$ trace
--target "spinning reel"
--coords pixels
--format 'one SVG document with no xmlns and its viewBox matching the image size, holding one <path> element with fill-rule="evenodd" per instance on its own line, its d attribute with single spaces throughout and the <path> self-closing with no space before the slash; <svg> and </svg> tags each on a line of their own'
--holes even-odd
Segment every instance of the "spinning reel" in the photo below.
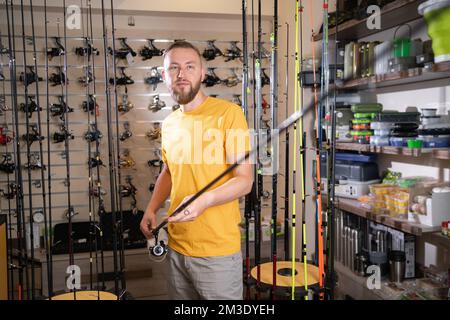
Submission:
<svg viewBox="0 0 450 320">
<path fill-rule="evenodd" d="M 127 121 L 123 124 L 125 131 L 120 134 L 120 141 L 124 141 L 132 137 L 133 133 L 130 130 L 130 123 Z"/>
<path fill-rule="evenodd" d="M 125 93 L 122 97 L 122 101 L 118 106 L 118 108 L 119 112 L 123 113 L 127 113 L 128 112 L 135 107 L 134 106 L 131 102 L 128 101 L 127 88 L 125 88 Z"/>
<path fill-rule="evenodd" d="M 98 166 L 101 166 L 106 167 L 103 163 L 103 162 L 100 158 L 98 154 L 96 158 L 91 158 L 88 160 L 88 164 L 90 168 L 94 168 Z"/>
<path fill-rule="evenodd" d="M 149 130 L 146 134 L 146 136 L 150 138 L 152 140 L 157 140 L 161 139 L 161 129 L 159 125 L 160 124 L 154 124 L 153 129 Z"/>
<path fill-rule="evenodd" d="M 132 177 L 128 175 L 125 179 L 125 180 L 128 185 L 120 185 L 120 189 L 119 193 L 122 198 L 127 197 L 131 197 L 131 203 L 132 211 L 133 213 L 137 212 L 137 208 L 136 206 L 137 202 L 136 198 L 137 188 L 131 183 L 132 179 Z"/>
<path fill-rule="evenodd" d="M 2 111 L 6 111 L 10 110 L 10 109 L 6 103 L 6 97 L 4 95 L 0 95 L 0 110 Z"/>
<path fill-rule="evenodd" d="M 161 110 L 162 108 L 166 107 L 166 103 L 162 100 L 161 101 L 159 95 L 155 95 L 153 98 L 153 102 L 149 105 L 148 109 L 153 112 L 157 112 Z"/>
<path fill-rule="evenodd" d="M 51 84 L 53 86 L 61 85 L 65 85 L 68 81 L 66 78 L 66 76 L 62 70 L 62 68 L 60 67 L 55 67 L 57 71 L 56 73 L 52 73 L 48 80 Z"/>
<path fill-rule="evenodd" d="M 42 111 L 42 107 L 41 109 L 33 99 L 35 98 L 32 96 L 27 96 L 27 99 L 30 101 L 27 103 L 21 103 L 20 106 L 20 110 L 28 114 L 28 118 L 32 118 L 33 112 Z"/>
<path fill-rule="evenodd" d="M 78 212 L 75 212 L 75 210 L 73 206 L 70 206 L 69 209 L 66 209 L 63 214 L 64 217 L 68 220 L 75 216 L 79 214 Z"/>
<path fill-rule="evenodd" d="M 8 174 L 12 174 L 13 173 L 15 169 L 15 165 L 12 161 L 12 155 L 9 153 L 5 153 L 7 154 L 3 154 L 3 160 L 1 164 L 0 162 L 0 171 L 4 172 Z"/>
<path fill-rule="evenodd" d="M 22 134 L 22 139 L 28 142 L 28 146 L 31 146 L 33 142 L 37 141 L 41 141 L 44 140 L 44 136 L 41 136 L 38 131 L 38 127 L 37 124 L 32 124 L 30 125 L 29 125 L 31 133 L 27 133 L 23 135 Z"/>
<path fill-rule="evenodd" d="M 30 153 L 29 160 L 29 162 L 23 166 L 25 167 L 23 168 L 34 170 L 42 169 L 45 170 L 45 166 L 42 163 L 40 159 L 40 157 L 38 153 Z"/>
<path fill-rule="evenodd" d="M 156 167 L 160 168 L 162 167 L 164 162 L 160 159 L 152 159 L 154 160 L 149 160 L 147 163 L 149 167 Z"/>
<path fill-rule="evenodd" d="M 234 68 L 229 69 L 231 70 L 232 75 L 226 79 L 221 81 L 228 87 L 233 87 L 237 85 L 241 82 L 239 78 L 236 73 Z"/>
<path fill-rule="evenodd" d="M 165 258 L 166 255 L 168 251 L 168 245 L 167 247 L 168 240 L 168 236 L 167 231 L 163 228 L 162 228 L 157 232 L 155 232 L 153 238 L 147 240 L 147 248 L 149 251 L 149 258 L 154 261 L 157 262 L 162 262 Z"/>
<path fill-rule="evenodd" d="M 85 47 L 79 47 L 75 48 L 75 51 L 76 55 L 83 57 L 93 55 L 97 55 L 97 57 L 100 53 L 99 50 L 93 47 L 90 39 L 86 37 L 85 40 Z"/>
<path fill-rule="evenodd" d="M 61 44 L 60 39 L 59 37 L 55 37 L 54 40 L 57 47 L 48 48 L 47 51 L 48 60 L 51 61 L 52 59 L 52 58 L 60 56 L 65 55 L 65 49 L 63 45 Z"/>
<path fill-rule="evenodd" d="M 65 125 L 60 125 L 60 128 L 61 132 L 55 132 L 53 135 L 53 141 L 56 143 L 61 143 L 65 141 L 70 139 L 74 140 L 74 136 L 66 130 L 66 129 Z"/>
<path fill-rule="evenodd" d="M 87 100 L 83 101 L 82 106 L 83 111 L 86 112 L 91 112 L 91 114 L 94 114 L 94 110 L 98 110 L 99 107 L 94 98 L 94 95 L 90 94 L 89 93 Z"/>
<path fill-rule="evenodd" d="M 93 81 L 94 81 L 94 79 L 93 75 L 91 71 L 87 66 L 86 68 L 85 75 L 78 78 L 78 82 L 82 85 L 86 87 L 87 86 Z"/>
<path fill-rule="evenodd" d="M 117 58 L 122 59 L 127 59 L 127 57 L 130 53 L 132 57 L 135 57 L 137 55 L 135 51 L 126 43 L 126 38 L 119 38 L 122 48 L 117 49 L 114 53 L 111 47 L 108 47 L 108 50 L 109 54 L 113 55 Z"/>
<path fill-rule="evenodd" d="M 154 39 L 149 39 L 149 47 L 145 46 L 141 49 L 139 53 L 142 58 L 143 61 L 151 59 L 156 56 L 162 56 L 164 52 L 164 50 L 161 50 L 155 47 L 154 43 Z"/>
<path fill-rule="evenodd" d="M 107 194 L 106 190 L 105 190 L 98 185 L 98 181 L 97 180 L 96 186 L 91 186 L 89 191 L 89 195 L 100 199 L 103 198 L 101 197 Z"/>
<path fill-rule="evenodd" d="M 90 124 L 90 128 L 85 134 L 85 139 L 89 142 L 99 141 L 103 136 L 101 132 L 97 129 L 95 124 Z"/>
<path fill-rule="evenodd" d="M 127 86 L 125 85 L 130 85 L 134 84 L 134 80 L 129 76 L 125 74 L 125 67 L 120 67 L 122 77 L 116 77 L 115 80 L 116 85 L 122 85 Z M 109 82 L 112 86 L 114 83 L 114 78 L 110 78 Z"/>
<path fill-rule="evenodd" d="M 207 47 L 202 54 L 204 58 L 208 61 L 214 60 L 215 58 L 219 56 L 223 56 L 223 54 L 220 49 L 216 47 L 214 43 L 215 41 L 216 40 L 211 40 L 207 42 Z"/>
<path fill-rule="evenodd" d="M 63 116 L 65 113 L 74 112 L 74 109 L 67 106 L 67 105 L 64 100 L 63 96 L 59 96 L 58 98 L 60 103 L 58 104 L 51 104 L 50 107 L 50 111 L 52 116 L 59 116 L 61 120 L 65 120 L 63 118 Z"/>
<path fill-rule="evenodd" d="M 207 74 L 206 74 L 205 78 L 202 83 L 205 84 L 206 87 L 211 87 L 217 84 L 219 84 L 223 81 L 215 74 L 215 68 L 208 68 Z"/>
<path fill-rule="evenodd" d="M 5 198 L 9 200 L 14 199 L 16 195 L 17 195 L 19 191 L 19 187 L 18 185 L 14 183 L 10 183 L 9 185 L 8 183 L 8 191 L 6 194 L 3 189 L 0 189 L 0 194 Z"/>
<path fill-rule="evenodd" d="M 26 87 L 31 84 L 38 81 L 43 81 L 43 79 L 42 77 L 38 77 L 34 70 L 32 66 L 27 66 L 27 67 L 29 70 L 29 72 L 23 73 L 25 72 L 21 72 L 19 79 L 24 85 Z"/>
<path fill-rule="evenodd" d="M 133 168 L 135 165 L 136 164 L 133 158 L 129 155 L 129 152 L 126 148 L 123 152 L 123 154 L 119 159 L 119 167 L 122 168 Z"/>
<path fill-rule="evenodd" d="M 150 76 L 144 79 L 144 82 L 149 85 L 154 87 L 151 88 L 154 90 L 156 90 L 158 83 L 162 83 L 163 81 L 162 76 L 158 70 L 157 67 L 152 67 L 150 72 Z"/>
<path fill-rule="evenodd" d="M 225 63 L 226 62 L 233 60 L 238 59 L 242 60 L 242 50 L 238 47 L 237 46 L 237 41 L 231 41 L 230 44 L 231 44 L 230 48 L 226 50 L 226 54 L 224 54 L 225 59 Z"/>
<path fill-rule="evenodd" d="M 262 68 L 261 71 L 261 87 L 264 87 L 266 85 L 270 85 L 270 80 L 269 76 L 265 73 L 265 68 Z"/>
<path fill-rule="evenodd" d="M 179 109 L 180 107 L 180 105 L 178 104 L 176 104 L 172 106 L 172 111 L 175 111 Z"/>
<path fill-rule="evenodd" d="M 0 127 L 0 145 L 6 145 L 12 141 L 12 137 L 9 136 L 5 133 L 8 132 L 8 129 L 4 127 Z"/>
</svg>

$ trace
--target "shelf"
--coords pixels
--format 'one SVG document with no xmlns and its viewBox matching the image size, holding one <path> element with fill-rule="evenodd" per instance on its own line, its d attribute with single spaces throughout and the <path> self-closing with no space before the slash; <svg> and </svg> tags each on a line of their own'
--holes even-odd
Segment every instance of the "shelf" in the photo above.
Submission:
<svg viewBox="0 0 450 320">
<path fill-rule="evenodd" d="M 437 159 L 446 160 L 450 160 L 450 148 L 429 148 L 413 149 L 406 147 L 384 146 L 377 146 L 366 144 L 351 143 L 341 142 L 336 142 L 336 149 L 340 150 L 344 150 L 362 152 L 376 153 L 385 154 L 406 156 L 415 157 L 426 156 L 430 156 Z"/>
<path fill-rule="evenodd" d="M 389 4 L 388 4 L 381 9 L 381 29 L 374 29 L 372 30 L 368 29 L 366 23 L 367 19 L 359 20 L 353 19 L 345 22 L 337 26 L 339 40 L 354 40 L 392 28 L 401 24 L 415 20 L 422 17 L 418 13 L 418 7 L 420 3 L 424 2 L 424 0 L 398 0 Z M 320 33 L 313 36 L 313 40 L 316 41 L 322 40 L 324 34 Z M 336 27 L 329 29 L 329 36 L 336 35 Z"/>
<path fill-rule="evenodd" d="M 345 81 L 342 85 L 337 84 L 335 89 L 342 90 L 365 90 L 381 88 L 416 83 L 421 83 L 423 82 L 450 78 L 450 62 L 442 62 L 440 63 L 434 64 L 432 70 L 427 70 L 423 68 L 413 68 L 406 71 L 402 71 L 383 75 Z"/>
<path fill-rule="evenodd" d="M 344 211 L 349 212 L 362 217 L 387 226 L 418 236 L 420 236 L 425 233 L 429 233 L 438 231 L 441 227 L 432 227 L 408 221 L 407 220 L 394 218 L 388 215 L 382 214 L 374 214 L 369 210 L 360 206 L 360 204 L 357 200 L 344 198 L 337 198 L 337 200 L 335 203 L 335 207 Z"/>
</svg>

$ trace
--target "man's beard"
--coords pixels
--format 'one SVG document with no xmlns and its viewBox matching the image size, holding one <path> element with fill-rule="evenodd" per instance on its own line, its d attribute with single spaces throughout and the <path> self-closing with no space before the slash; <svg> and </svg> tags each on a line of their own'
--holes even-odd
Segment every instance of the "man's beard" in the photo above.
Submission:
<svg viewBox="0 0 450 320">
<path fill-rule="evenodd" d="M 183 91 L 178 91 L 176 88 L 176 83 L 174 87 L 172 87 L 171 93 L 172 97 L 178 104 L 183 105 L 190 103 L 195 97 L 199 91 L 201 85 L 201 81 L 199 81 L 193 85 L 190 82 L 189 89 L 187 92 Z"/>
</svg>

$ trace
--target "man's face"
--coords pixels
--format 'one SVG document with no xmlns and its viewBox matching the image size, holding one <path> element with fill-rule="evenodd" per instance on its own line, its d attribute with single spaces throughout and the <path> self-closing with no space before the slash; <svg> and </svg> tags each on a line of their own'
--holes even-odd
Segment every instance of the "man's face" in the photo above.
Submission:
<svg viewBox="0 0 450 320">
<path fill-rule="evenodd" d="M 195 51 L 189 48 L 174 48 L 166 56 L 164 62 L 164 69 L 162 74 L 166 84 L 174 100 L 179 104 L 184 105 L 192 101 L 198 93 L 205 74 L 200 57 L 198 55 Z"/>
</svg>

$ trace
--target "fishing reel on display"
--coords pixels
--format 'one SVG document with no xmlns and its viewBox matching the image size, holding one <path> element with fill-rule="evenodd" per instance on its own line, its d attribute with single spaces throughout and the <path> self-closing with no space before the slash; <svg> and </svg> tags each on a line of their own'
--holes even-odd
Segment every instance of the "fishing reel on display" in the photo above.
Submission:
<svg viewBox="0 0 450 320">
<path fill-rule="evenodd" d="M 130 130 L 130 123 L 127 121 L 123 124 L 125 131 L 120 134 L 120 141 L 124 141 L 132 137 L 133 133 Z"/>
<path fill-rule="evenodd" d="M 29 158 L 29 162 L 26 164 L 24 166 L 25 169 L 35 170 L 39 170 L 41 169 L 46 170 L 46 168 L 42 163 L 40 157 L 38 153 L 30 153 Z"/>
<path fill-rule="evenodd" d="M 91 94 L 89 94 L 86 100 L 82 102 L 82 108 L 84 112 L 89 112 L 94 115 L 94 111 L 98 111 L 99 106 L 94 98 L 95 98 L 95 96 Z"/>
<path fill-rule="evenodd" d="M 261 58 L 264 59 L 269 59 L 271 56 L 271 52 L 266 49 L 266 48 L 262 46 L 261 51 Z M 259 58 L 259 53 L 257 52 L 256 51 L 253 55 L 254 58 L 257 59 Z"/>
<path fill-rule="evenodd" d="M 97 181 L 96 186 L 91 186 L 89 191 L 89 195 L 92 197 L 96 197 L 97 198 L 102 199 L 103 196 L 107 194 L 106 190 L 99 186 L 98 182 Z"/>
<path fill-rule="evenodd" d="M 265 72 L 265 68 L 262 68 L 261 71 L 261 87 L 264 87 L 266 85 L 270 85 L 270 78 Z"/>
<path fill-rule="evenodd" d="M 158 83 L 162 83 L 163 81 L 162 76 L 158 70 L 157 67 L 152 67 L 150 72 L 150 76 L 145 78 L 144 77 L 144 82 L 149 85 L 152 86 L 152 91 L 156 90 Z"/>
<path fill-rule="evenodd" d="M 178 104 L 176 104 L 172 106 L 172 111 L 176 111 L 176 110 L 180 109 L 180 105 Z"/>
<path fill-rule="evenodd" d="M 90 39 L 86 37 L 85 40 L 85 47 L 76 47 L 75 49 L 75 53 L 77 56 L 84 57 L 94 55 L 98 56 L 100 53 L 98 49 L 94 48 Z"/>
<path fill-rule="evenodd" d="M 5 127 L 0 127 L 0 145 L 6 145 L 12 141 L 13 139 L 12 137 L 7 134 L 8 132 L 9 134 L 9 129 L 8 129 Z"/>
<path fill-rule="evenodd" d="M 32 96 L 27 96 L 28 101 L 29 99 L 28 103 L 21 103 L 19 108 L 20 108 L 21 111 L 27 114 L 28 114 L 28 118 L 32 118 L 33 112 L 42 111 L 42 107 L 41 109 L 34 100 L 34 97 Z"/>
<path fill-rule="evenodd" d="M 94 142 L 98 141 L 103 137 L 102 133 L 98 130 L 95 124 L 90 124 L 90 128 L 89 129 L 85 134 L 84 136 L 87 141 L 90 142 Z"/>
<path fill-rule="evenodd" d="M 6 99 L 5 95 L 0 95 L 0 111 L 6 111 L 10 110 L 9 106 L 6 103 Z"/>
<path fill-rule="evenodd" d="M 154 233 L 153 238 L 147 240 L 147 248 L 149 252 L 149 259 L 155 262 L 163 262 L 168 252 L 168 234 L 165 228 L 161 228 L 158 232 Z"/>
<path fill-rule="evenodd" d="M 122 86 L 130 85 L 134 84 L 134 80 L 129 76 L 125 74 L 125 67 L 120 67 L 121 72 L 122 76 L 121 77 L 117 77 L 115 78 L 115 82 L 117 86 Z M 109 83 L 112 85 L 114 85 L 114 78 L 110 78 Z"/>
<path fill-rule="evenodd" d="M 68 220 L 79 214 L 80 213 L 76 212 L 73 206 L 70 206 L 69 208 L 64 211 L 63 216 L 64 218 Z"/>
<path fill-rule="evenodd" d="M 225 63 L 226 62 L 237 59 L 241 60 L 242 63 L 242 56 L 243 58 L 242 51 L 237 45 L 238 42 L 236 41 L 231 41 L 230 44 L 230 48 L 226 50 L 226 52 L 224 55 L 225 59 Z"/>
<path fill-rule="evenodd" d="M 74 138 L 74 136 L 70 133 L 67 130 L 64 124 L 60 125 L 60 131 L 62 132 L 55 132 L 53 135 L 53 142 L 56 143 L 61 143 L 66 141 L 66 139 L 69 140 L 73 140 Z"/>
<path fill-rule="evenodd" d="M 241 95 L 239 94 L 234 94 L 233 97 L 232 102 L 236 104 L 237 105 L 242 107 Z"/>
<path fill-rule="evenodd" d="M 131 205 L 133 214 L 137 214 L 137 208 L 136 206 L 137 202 L 136 197 L 137 189 L 132 183 L 132 177 L 128 175 L 125 179 L 125 182 L 129 185 L 120 185 L 119 189 L 120 197 L 124 198 L 129 197 L 131 197 Z"/>
<path fill-rule="evenodd" d="M 216 41 L 214 40 L 209 40 L 211 41 L 207 41 L 207 47 L 202 54 L 206 61 L 210 61 L 215 59 L 216 57 L 223 56 L 223 54 L 220 49 L 216 47 L 214 43 Z"/>
<path fill-rule="evenodd" d="M 43 81 L 43 78 L 38 76 L 35 72 L 33 67 L 31 66 L 27 66 L 29 72 L 23 73 L 25 72 L 21 72 L 19 76 L 19 81 L 21 81 L 24 85 L 26 87 L 34 83 L 34 82 Z"/>
<path fill-rule="evenodd" d="M 5 198 L 9 200 L 14 199 L 19 192 L 19 186 L 15 183 L 9 183 L 8 186 L 8 192 L 6 192 L 2 189 L 0 189 L 0 194 Z"/>
<path fill-rule="evenodd" d="M 236 73 L 234 68 L 229 69 L 231 70 L 232 75 L 224 80 L 221 81 L 228 87 L 232 87 L 236 86 L 241 82 L 237 74 Z"/>
<path fill-rule="evenodd" d="M 155 167 L 160 168 L 162 167 L 164 162 L 160 159 L 152 159 L 153 160 L 149 160 L 147 163 L 149 167 Z"/>
<path fill-rule="evenodd" d="M 157 48 L 156 47 L 154 44 L 154 39 L 148 39 L 149 43 L 149 46 L 144 46 L 139 52 L 140 56 L 141 56 L 143 61 L 145 61 L 151 59 L 156 56 L 161 56 L 164 54 L 164 50 L 161 50 Z"/>
<path fill-rule="evenodd" d="M 66 78 L 66 76 L 62 70 L 61 67 L 53 67 L 57 70 L 56 73 L 52 73 L 48 79 L 52 86 L 64 85 L 69 82 L 68 81 Z"/>
<path fill-rule="evenodd" d="M 135 107 L 134 106 L 130 101 L 129 103 L 127 92 L 127 88 L 125 88 L 125 93 L 122 97 L 122 101 L 118 106 L 118 110 L 123 114 L 128 112 Z"/>
<path fill-rule="evenodd" d="M 128 149 L 125 149 L 123 152 L 122 156 L 119 157 L 119 167 L 122 168 L 129 169 L 134 167 L 136 163 L 135 163 L 134 159 L 130 156 L 130 153 Z"/>
<path fill-rule="evenodd" d="M 215 85 L 219 84 L 223 81 L 215 74 L 215 68 L 208 68 L 207 74 L 206 74 L 204 79 L 202 83 L 205 84 L 206 87 L 211 87 Z"/>
<path fill-rule="evenodd" d="M 160 140 L 161 138 L 161 129 L 160 124 L 156 123 L 153 126 L 153 128 L 149 130 L 146 134 L 146 136 L 152 140 Z"/>
<path fill-rule="evenodd" d="M 160 100 L 160 96 L 159 95 L 155 95 L 151 104 L 149 105 L 148 109 L 154 113 L 159 111 L 165 107 L 166 107 L 166 103 L 162 100 Z"/>
<path fill-rule="evenodd" d="M 22 134 L 22 139 L 28 143 L 28 146 L 31 146 L 33 142 L 45 140 L 44 139 L 44 136 L 41 136 L 38 131 L 38 127 L 37 124 L 31 124 L 29 126 L 31 133 L 29 132 L 23 135 Z"/>
<path fill-rule="evenodd" d="M 61 56 L 65 55 L 65 49 L 63 45 L 61 44 L 60 39 L 59 37 L 53 37 L 54 41 L 57 47 L 55 47 L 47 48 L 47 56 L 49 61 L 50 61 L 55 57 Z"/>
<path fill-rule="evenodd" d="M 63 96 L 59 96 L 58 98 L 59 100 L 59 104 L 51 104 L 50 106 L 50 110 L 52 117 L 59 116 L 61 120 L 64 120 L 64 117 L 63 117 L 65 113 L 74 112 L 74 109 L 67 106 L 67 105 L 64 100 Z"/>
<path fill-rule="evenodd" d="M 14 173 L 15 167 L 16 167 L 15 165 L 12 161 L 12 154 L 8 153 L 4 153 L 6 154 L 3 154 L 3 160 L 1 164 L 0 162 L 0 171 L 10 174 Z"/>
<path fill-rule="evenodd" d="M 132 57 L 136 57 L 137 54 L 136 53 L 126 42 L 126 38 L 119 38 L 122 48 L 117 49 L 114 53 L 113 49 L 110 47 L 108 47 L 108 51 L 110 55 L 114 55 L 116 58 L 126 60 L 128 55 L 131 55 Z"/>
<path fill-rule="evenodd" d="M 100 158 L 98 154 L 95 158 L 91 158 L 88 160 L 88 164 L 90 168 L 95 168 L 101 166 L 106 167 L 103 162 Z"/>
<path fill-rule="evenodd" d="M 87 67 L 85 67 L 85 75 L 78 78 L 78 83 L 86 87 L 93 81 L 94 81 L 94 78 L 91 69 Z"/>
</svg>

